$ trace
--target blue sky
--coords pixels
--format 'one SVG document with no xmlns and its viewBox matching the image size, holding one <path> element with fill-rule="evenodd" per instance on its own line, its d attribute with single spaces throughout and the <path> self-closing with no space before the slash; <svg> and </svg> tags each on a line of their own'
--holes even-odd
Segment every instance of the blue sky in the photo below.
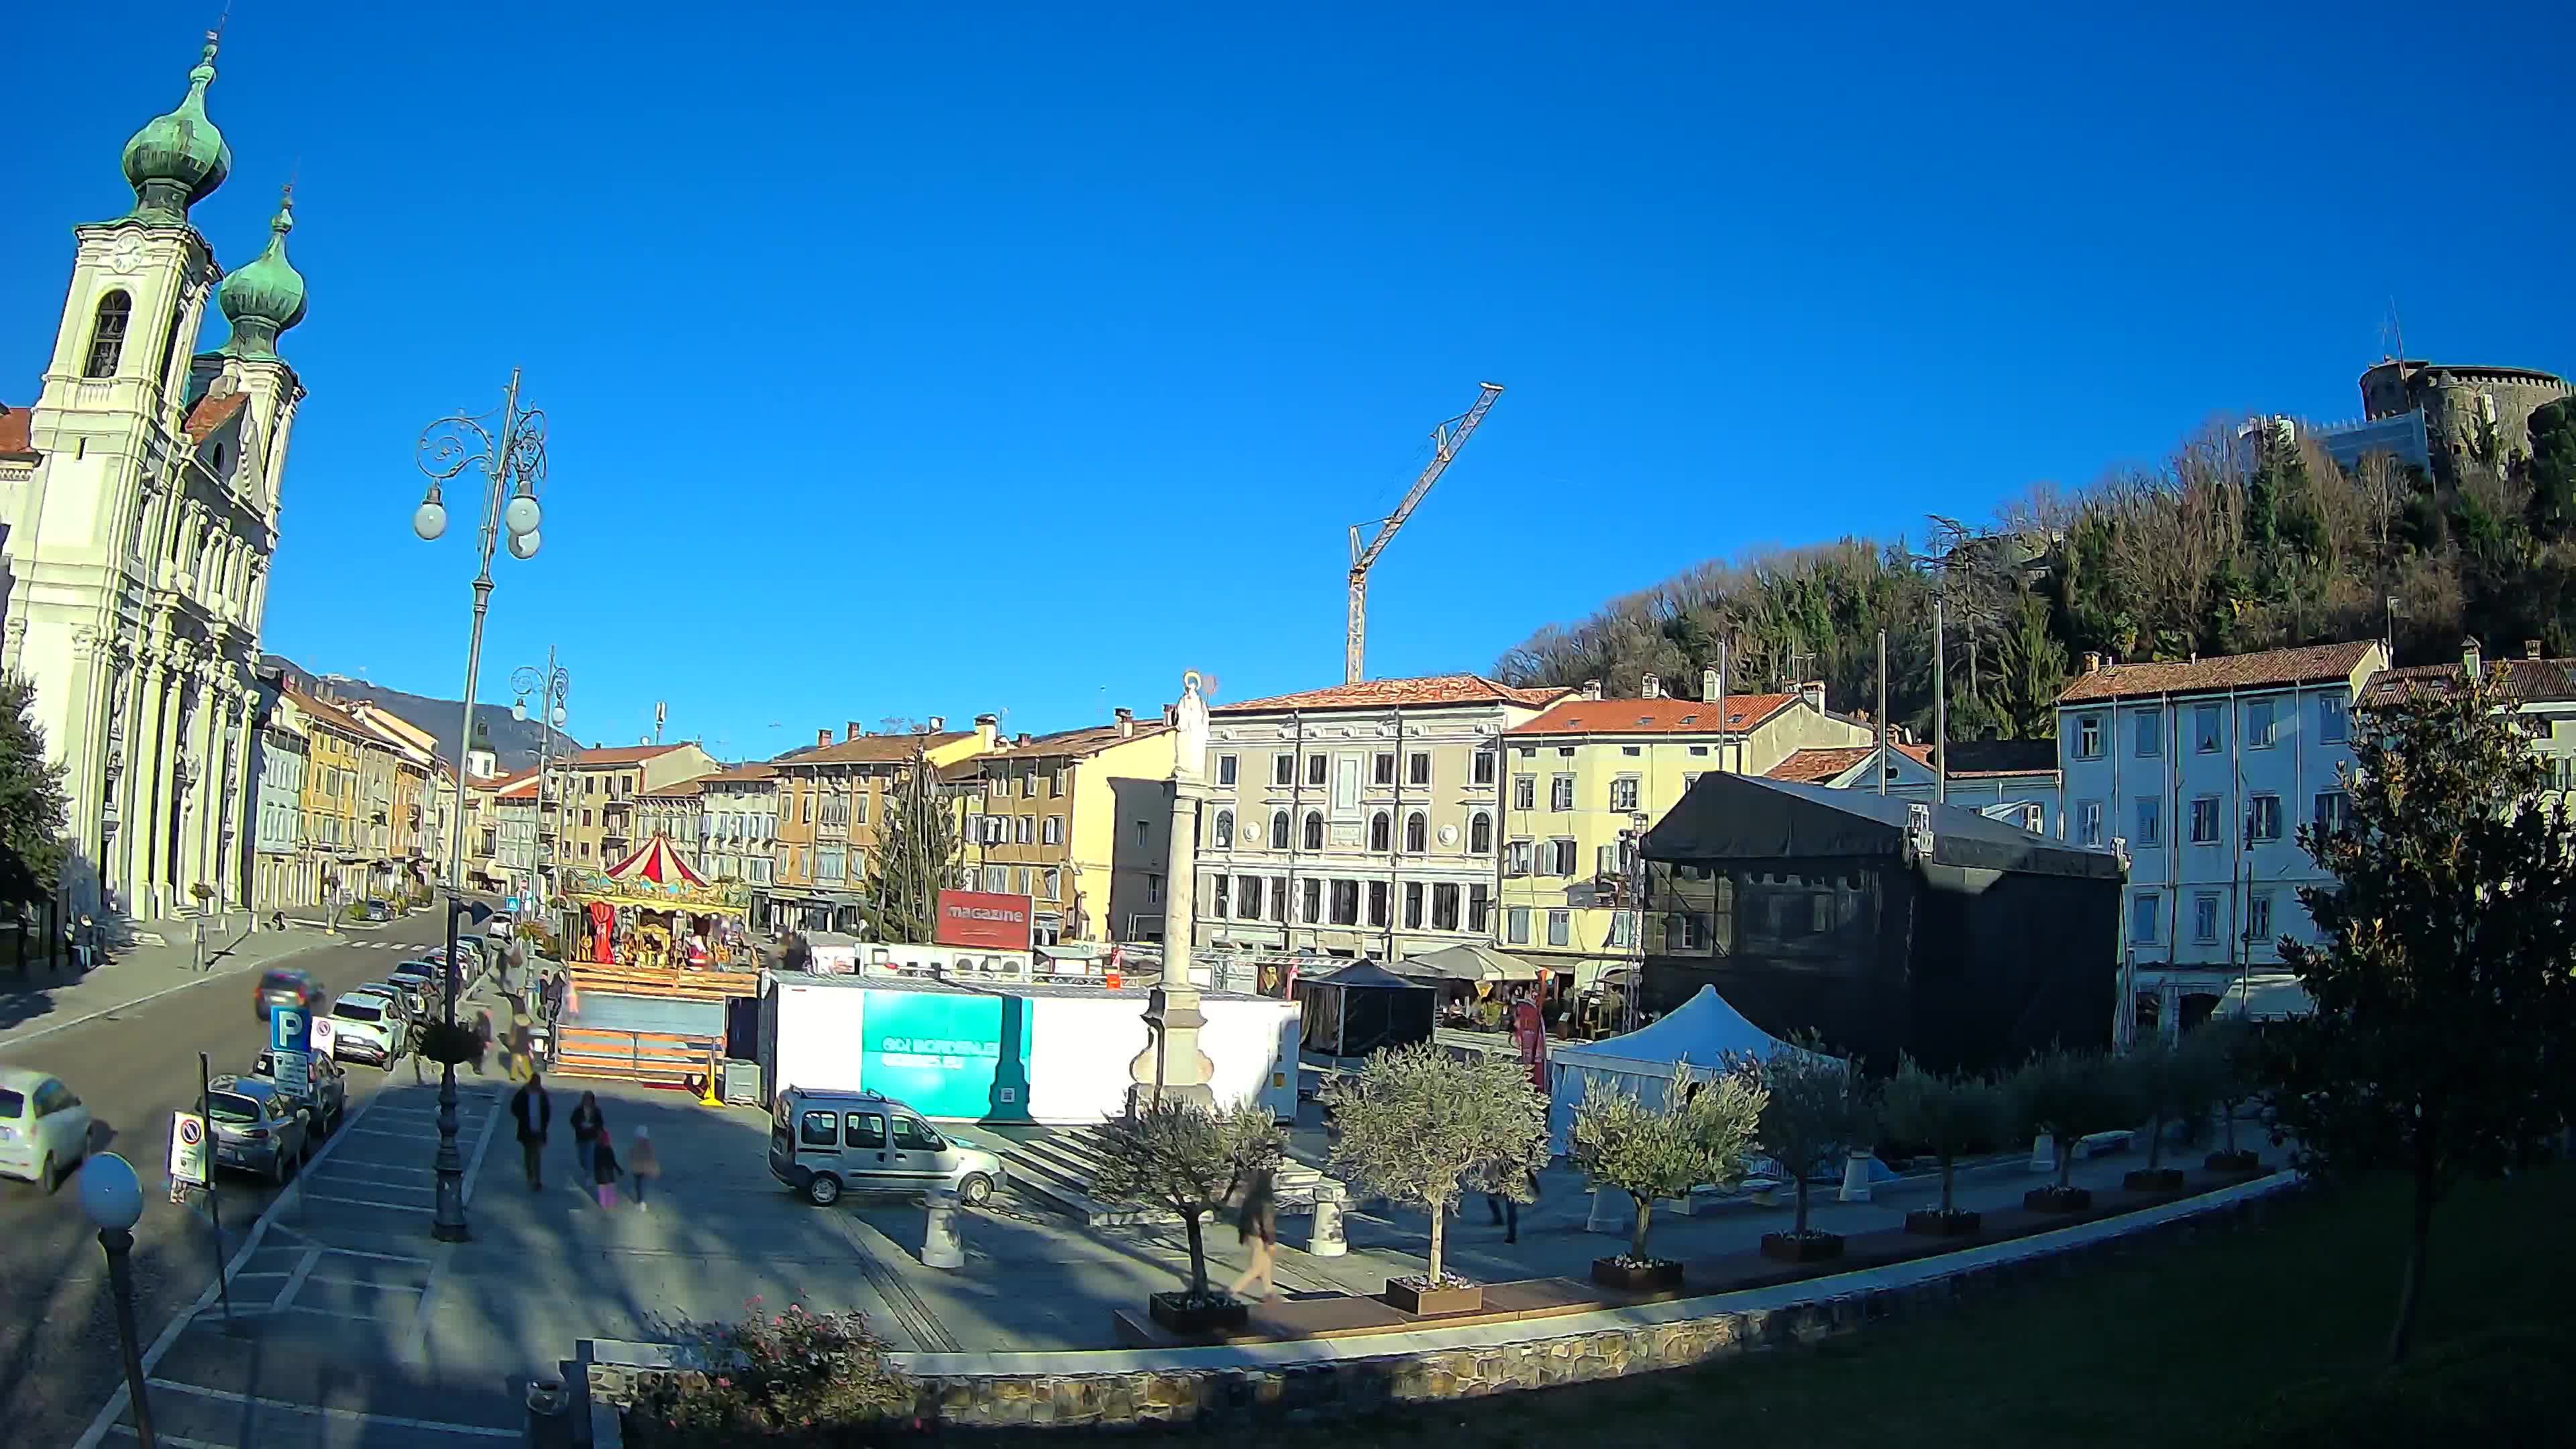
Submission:
<svg viewBox="0 0 2576 1449">
<path fill-rule="evenodd" d="M 1007 709 L 1006 730 L 1062 728 L 1168 700 L 1190 666 L 1239 699 L 1338 680 L 1347 525 L 1385 512 L 1428 454 L 1424 434 L 1493 378 L 1511 389 L 1374 575 L 1371 673 L 1481 669 L 1531 631 L 1708 557 L 1853 533 L 1889 535 L 2158 453 L 2217 410 L 2347 416 L 2394 296 L 2413 353 L 2569 371 L 2576 352 L 2564 6 L 2158 6 L 2147 16 L 1965 7 L 1846 7 L 1745 20 L 1716 6 L 980 6 L 453 5 L 410 9 L 237 0 L 210 109 L 235 150 L 233 179 L 195 213 L 227 265 L 249 261 L 290 172 L 312 312 L 281 346 L 312 392 L 296 436 L 264 642 L 308 665 L 451 697 L 461 684 L 471 562 L 464 526 L 433 547 L 410 537 L 415 435 L 442 412 L 493 406 L 512 365 L 553 423 L 542 554 L 497 565 L 486 680 L 559 644 L 574 674 L 574 734 L 625 743 L 668 701 L 673 732 L 756 758 L 852 720 Z M 17 134 L 1 231 L 0 400 L 30 402 L 56 324 L 73 223 L 122 211 L 121 143 L 178 97 L 215 2 L 32 5 L 12 26 Z"/>
</svg>

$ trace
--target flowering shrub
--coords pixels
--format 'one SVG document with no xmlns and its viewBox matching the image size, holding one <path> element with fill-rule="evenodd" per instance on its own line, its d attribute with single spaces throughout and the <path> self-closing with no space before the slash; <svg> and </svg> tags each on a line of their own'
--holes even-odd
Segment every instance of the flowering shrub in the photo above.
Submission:
<svg viewBox="0 0 2576 1449">
<path fill-rule="evenodd" d="M 680 1328 L 678 1340 L 696 1353 L 705 1373 L 674 1377 L 639 1396 L 626 1420 L 639 1443 L 654 1445 L 729 1445 L 765 1437 L 818 1442 L 866 1438 L 882 1419 L 911 1405 L 912 1388 L 885 1365 L 885 1344 L 868 1331 L 862 1313 L 814 1313 L 794 1304 L 781 1313 L 764 1315 L 755 1297 L 738 1323 L 691 1323 Z"/>
</svg>

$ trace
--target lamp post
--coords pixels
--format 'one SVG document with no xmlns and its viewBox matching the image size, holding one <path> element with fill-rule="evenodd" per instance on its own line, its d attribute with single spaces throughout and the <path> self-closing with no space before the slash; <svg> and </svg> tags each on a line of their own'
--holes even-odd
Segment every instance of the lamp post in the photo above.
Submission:
<svg viewBox="0 0 2576 1449">
<path fill-rule="evenodd" d="M 447 522 L 441 485 L 470 471 L 481 473 L 484 507 L 478 536 L 479 568 L 472 585 L 472 620 L 456 759 L 463 761 L 471 750 L 481 647 L 492 584 L 492 558 L 505 535 L 510 555 L 525 560 L 538 552 L 541 511 L 536 494 L 546 472 L 546 421 L 542 411 L 519 407 L 520 374 L 515 368 L 498 414 L 448 416 L 428 426 L 417 443 L 417 464 L 431 482 L 412 519 L 415 532 L 426 542 L 442 536 Z M 467 1241 L 471 1235 L 464 1215 L 462 1159 L 458 1139 L 455 1063 L 442 1063 L 438 1121 L 439 1141 L 435 1159 L 436 1197 L 432 1236 L 441 1241 Z M 457 913 L 464 911 L 461 830 L 451 838 L 448 867 L 450 968 L 447 973 L 443 1020 L 452 1029 L 456 1018 L 457 974 L 453 968 Z M 458 771 L 455 815 L 465 815 L 466 776 Z"/>
<path fill-rule="evenodd" d="M 554 735 L 568 720 L 569 672 L 556 663 L 556 651 L 551 645 L 544 670 L 524 666 L 512 672 L 513 719 L 524 722 L 528 717 L 528 697 L 536 695 L 541 726 L 536 823 L 532 868 L 539 903 L 537 915 L 550 933 L 554 933 L 552 839 L 559 838 L 560 822 L 551 838 L 544 820 L 551 777 L 551 745 Z M 519 945 L 514 925 L 513 945 Z"/>
<path fill-rule="evenodd" d="M 91 1159 L 80 1170 L 78 1192 L 81 1210 L 99 1230 L 97 1236 L 107 1257 L 121 1349 L 137 1437 L 144 1449 L 153 1449 L 155 1442 L 136 1327 L 130 1259 L 132 1228 L 141 1216 L 143 1205 L 141 1185 L 133 1167 L 117 1153 L 105 1153 Z"/>
</svg>

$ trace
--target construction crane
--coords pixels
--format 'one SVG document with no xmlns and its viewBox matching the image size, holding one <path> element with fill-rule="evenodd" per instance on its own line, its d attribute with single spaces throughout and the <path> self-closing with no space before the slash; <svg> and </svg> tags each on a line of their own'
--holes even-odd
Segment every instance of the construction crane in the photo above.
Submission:
<svg viewBox="0 0 2576 1449">
<path fill-rule="evenodd" d="M 1362 541 L 1363 524 L 1350 527 L 1351 562 L 1348 577 L 1348 601 L 1345 684 L 1356 684 L 1362 680 L 1366 626 L 1366 591 L 1369 571 L 1503 391 L 1501 385 L 1480 382 L 1480 396 L 1466 412 L 1437 426 L 1430 435 L 1434 454 L 1390 516 L 1376 522 L 1375 537 Z"/>
</svg>

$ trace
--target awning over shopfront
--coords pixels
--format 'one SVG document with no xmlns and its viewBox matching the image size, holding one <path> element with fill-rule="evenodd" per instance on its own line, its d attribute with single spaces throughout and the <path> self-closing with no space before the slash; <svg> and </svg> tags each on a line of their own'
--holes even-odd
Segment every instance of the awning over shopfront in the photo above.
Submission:
<svg viewBox="0 0 2576 1449">
<path fill-rule="evenodd" d="M 1390 967 L 1397 975 L 1423 980 L 1473 982 L 1534 982 L 1549 973 L 1545 967 L 1479 943 L 1463 943 L 1401 960 Z"/>
</svg>

